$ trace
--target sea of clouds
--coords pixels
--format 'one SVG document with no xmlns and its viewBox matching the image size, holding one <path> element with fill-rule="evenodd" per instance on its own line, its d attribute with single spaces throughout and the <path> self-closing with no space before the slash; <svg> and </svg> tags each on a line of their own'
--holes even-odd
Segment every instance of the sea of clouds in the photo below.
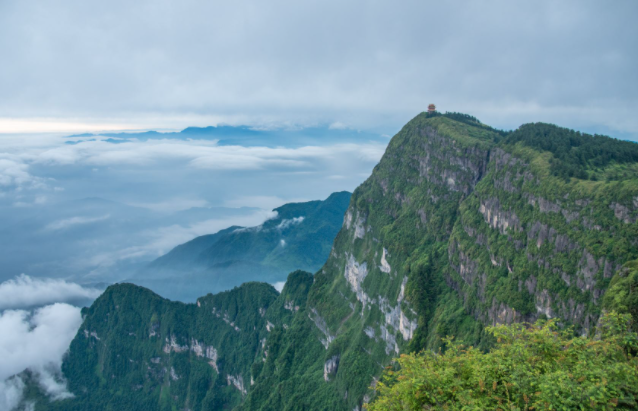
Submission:
<svg viewBox="0 0 638 411">
<path fill-rule="evenodd" d="M 82 322 L 80 307 L 69 303 L 76 301 L 89 301 L 98 297 L 102 292 L 97 289 L 84 287 L 75 283 L 57 279 L 32 278 L 25 275 L 0 283 L 0 410 L 12 410 L 22 402 L 25 382 L 21 374 L 28 369 L 42 390 L 53 401 L 73 396 L 67 389 L 61 370 L 62 359 Z"/>
</svg>

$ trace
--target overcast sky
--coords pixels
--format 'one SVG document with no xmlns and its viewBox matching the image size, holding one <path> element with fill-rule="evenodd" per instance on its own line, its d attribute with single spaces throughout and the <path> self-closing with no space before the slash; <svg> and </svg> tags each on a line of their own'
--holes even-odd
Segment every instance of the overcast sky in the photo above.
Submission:
<svg viewBox="0 0 638 411">
<path fill-rule="evenodd" d="M 394 132 L 433 102 L 442 111 L 466 112 L 495 127 L 513 129 L 526 122 L 541 121 L 638 141 L 638 1 L 536 0 L 395 1 L 355 0 L 0 0 L 0 239 L 12 245 L 1 252 L 0 303 L 0 409 L 10 409 L 21 398 L 24 383 L 12 374 L 30 367 L 52 399 L 69 395 L 58 376 L 61 358 L 81 322 L 80 309 L 67 304 L 94 297 L 100 292 L 71 282 L 67 277 L 107 282 L 113 262 L 132 257 L 153 258 L 179 242 L 235 224 L 256 225 L 270 214 L 263 213 L 285 202 L 324 198 L 335 190 L 354 190 L 371 172 Z M 222 145 L 210 140 L 163 139 L 114 142 L 100 137 L 79 142 L 63 138 L 71 132 L 144 129 L 178 129 L 222 123 L 270 129 L 317 126 L 311 143 L 289 145 L 276 143 Z M 259 207 L 223 215 L 208 206 Z M 83 197 L 100 197 L 89 209 Z M 23 262 L 37 263 L 21 276 Z M 43 250 L 51 250 L 50 265 Z"/>
<path fill-rule="evenodd" d="M 589 131 L 600 131 L 623 137 L 638 136 L 638 23 L 638 4 L 635 0 L 595 1 L 421 1 L 151 0 L 33 0 L 0 0 L 0 131 L 56 130 L 65 129 L 168 128 L 224 123 L 239 124 L 329 124 L 338 122 L 355 127 L 395 130 L 433 101 L 444 111 L 463 111 L 497 127 L 512 128 L 524 122 L 543 120 Z"/>
</svg>

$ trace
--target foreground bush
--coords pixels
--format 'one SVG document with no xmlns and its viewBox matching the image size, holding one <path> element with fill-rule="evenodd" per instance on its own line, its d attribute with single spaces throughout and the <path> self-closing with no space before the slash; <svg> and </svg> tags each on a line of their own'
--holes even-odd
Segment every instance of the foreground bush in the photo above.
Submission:
<svg viewBox="0 0 638 411">
<path fill-rule="evenodd" d="M 377 399 L 366 407 L 371 411 L 416 410 L 571 410 L 638 409 L 638 360 L 635 356 L 638 348 L 637 335 L 630 329 L 631 315 L 612 312 L 602 317 L 596 338 L 576 337 L 568 330 L 558 330 L 555 320 L 537 322 L 532 327 L 519 324 L 488 327 L 487 331 L 495 336 L 497 343 L 488 354 L 472 347 L 466 348 L 448 338 L 445 353 L 424 352 L 414 355 L 403 355 L 398 359 L 399 371 L 387 370 L 376 387 Z"/>
</svg>

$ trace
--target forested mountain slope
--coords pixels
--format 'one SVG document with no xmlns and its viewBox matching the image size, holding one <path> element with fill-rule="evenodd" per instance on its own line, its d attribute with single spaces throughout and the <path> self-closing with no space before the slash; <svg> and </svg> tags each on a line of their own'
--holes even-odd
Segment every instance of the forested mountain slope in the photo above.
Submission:
<svg viewBox="0 0 638 411">
<path fill-rule="evenodd" d="M 217 292 L 230 289 L 245 282 L 256 281 L 272 283 L 283 282 L 291 271 L 298 269 L 314 272 L 322 266 L 328 257 L 335 237 L 339 230 L 352 193 L 344 192 L 333 193 L 326 200 L 286 204 L 273 210 L 277 214 L 261 225 L 254 227 L 231 227 L 214 234 L 201 236 L 179 246 L 152 262 L 129 281 L 149 288 L 167 298 L 193 303 L 203 292 Z"/>
<path fill-rule="evenodd" d="M 129 309 L 130 304 L 148 305 L 149 293 L 138 289 L 133 299 L 131 285 L 114 285 L 95 302 L 73 344 L 63 369 L 76 398 L 55 404 L 83 410 L 89 395 L 112 399 L 92 404 L 94 409 L 136 409 L 138 398 L 177 409 L 308 410 L 357 410 L 374 395 L 370 389 L 384 368 L 401 352 L 440 348 L 442 336 L 454 335 L 457 339 L 485 349 L 492 344 L 483 325 L 559 317 L 562 325 L 573 325 L 578 333 L 591 333 L 600 315 L 605 292 L 623 264 L 638 258 L 638 145 L 599 136 L 589 136 L 546 124 L 528 124 L 511 133 L 496 131 L 467 115 L 422 113 L 413 119 L 395 136 L 370 177 L 355 190 L 327 262 L 313 277 L 299 272 L 291 275 L 281 296 L 265 285 L 250 284 L 217 296 L 208 296 L 191 305 L 179 305 L 183 317 L 163 316 L 154 336 L 150 336 L 153 314 Z M 214 347 L 226 363 L 192 371 L 174 366 L 179 379 L 171 378 L 169 365 L 179 357 L 183 364 L 203 364 L 197 344 Z M 216 316 L 225 306 L 213 302 L 236 295 L 246 296 L 233 299 L 237 315 L 222 323 Z M 113 339 L 102 339 L 101 329 L 112 322 L 132 325 Z M 237 334 L 227 341 L 219 328 L 241 320 Z M 237 345 L 241 360 L 229 355 L 221 344 Z M 148 369 L 155 360 L 165 372 L 156 379 Z M 117 341 L 131 339 L 131 346 L 147 347 L 128 352 Z M 106 365 L 118 363 L 117 374 L 105 374 Z M 180 348 L 159 350 L 174 339 Z M 126 368 L 139 363 L 139 372 L 135 375 Z M 630 280 L 614 279 L 615 288 Z M 206 396 L 219 402 L 204 403 Z"/>
</svg>

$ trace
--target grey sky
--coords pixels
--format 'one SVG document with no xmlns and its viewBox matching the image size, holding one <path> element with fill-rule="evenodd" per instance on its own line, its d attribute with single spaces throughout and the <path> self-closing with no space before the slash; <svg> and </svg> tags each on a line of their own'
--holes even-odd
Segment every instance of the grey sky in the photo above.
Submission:
<svg viewBox="0 0 638 411">
<path fill-rule="evenodd" d="M 443 110 L 468 112 L 495 126 L 511 128 L 528 121 L 549 121 L 572 127 L 626 137 L 638 136 L 638 54 L 638 4 L 635 0 L 597 1 L 400 1 L 232 1 L 188 0 L 93 1 L 79 0 L 35 1 L 1 0 L 0 5 L 0 57 L 0 128 L 12 126 L 6 119 L 51 118 L 55 121 L 147 128 L 213 124 L 219 122 L 253 124 L 310 124 L 339 122 L 360 128 L 386 127 L 394 130 L 434 101 Z"/>
<path fill-rule="evenodd" d="M 530 121 L 542 121 L 638 141 L 638 1 L 538 0 L 393 1 L 357 0 L 0 0 L 0 244 L 7 244 L 0 252 L 0 291 L 14 296 L 10 306 L 0 307 L 0 371 L 0 405 L 7 410 L 22 396 L 23 380 L 6 377 L 28 367 L 45 382 L 50 364 L 58 371 L 62 355 L 81 322 L 79 309 L 63 304 L 48 305 L 35 312 L 4 310 L 95 295 L 70 281 L 108 282 L 183 241 L 233 225 L 253 226 L 268 218 L 268 210 L 285 202 L 325 198 L 334 191 L 355 189 L 373 170 L 393 133 L 433 101 L 441 110 L 470 113 L 489 125 L 510 129 Z M 184 139 L 131 140 L 118 145 L 101 137 L 67 145 L 69 132 L 123 129 L 177 129 L 223 123 L 285 129 L 318 125 L 309 144 L 281 145 L 274 140 L 259 146 Z M 51 395 L 65 395 L 64 385 L 44 386 Z M 42 279 L 37 277 L 63 277 L 69 281 Z"/>
</svg>

